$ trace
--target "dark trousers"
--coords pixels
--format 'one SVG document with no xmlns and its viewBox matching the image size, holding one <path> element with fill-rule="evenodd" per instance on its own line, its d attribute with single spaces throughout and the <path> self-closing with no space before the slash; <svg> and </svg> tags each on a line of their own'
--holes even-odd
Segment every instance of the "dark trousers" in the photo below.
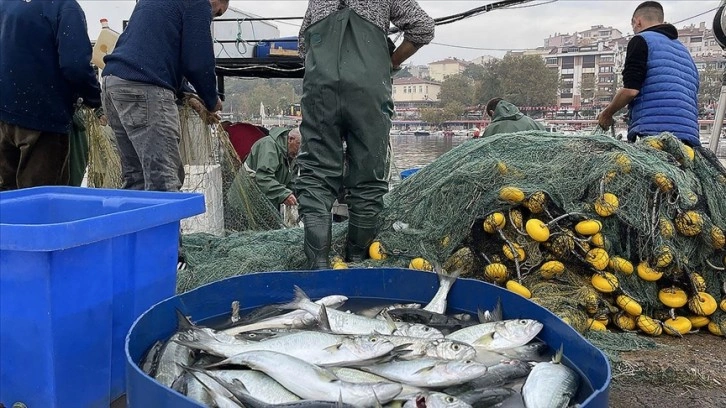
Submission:
<svg viewBox="0 0 726 408">
<path fill-rule="evenodd" d="M 59 134 L 23 128 L 0 121 L 0 191 L 48 185 L 67 185 L 69 181 L 68 163 L 69 143 L 69 138 L 67 134 Z"/>
</svg>

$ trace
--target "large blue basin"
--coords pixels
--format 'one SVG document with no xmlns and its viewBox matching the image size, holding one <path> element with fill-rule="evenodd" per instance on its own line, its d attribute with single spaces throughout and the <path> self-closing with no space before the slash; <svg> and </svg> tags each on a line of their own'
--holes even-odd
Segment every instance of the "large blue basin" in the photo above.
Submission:
<svg viewBox="0 0 726 408">
<path fill-rule="evenodd" d="M 405 303 L 427 303 L 439 288 L 436 274 L 405 269 L 350 269 L 313 272 L 275 272 L 250 274 L 215 282 L 158 303 L 140 317 L 131 328 L 126 340 L 127 376 L 127 401 L 130 408 L 154 407 L 159 408 L 200 408 L 199 404 L 157 383 L 141 371 L 137 364 L 151 345 L 158 340 L 166 340 L 176 331 L 176 311 L 177 307 L 196 322 L 203 322 L 229 314 L 231 302 L 238 300 L 242 309 L 256 308 L 267 304 L 288 302 L 293 298 L 293 285 L 298 285 L 313 299 L 332 294 L 346 295 L 353 301 L 358 299 Z M 588 342 L 572 328 L 546 309 L 512 292 L 484 282 L 468 279 L 459 279 L 454 285 L 449 295 L 449 312 L 467 312 L 476 314 L 478 309 L 492 309 L 501 297 L 504 319 L 523 318 L 536 319 L 544 324 L 544 328 L 538 337 L 554 349 L 564 346 L 565 363 L 577 370 L 585 379 L 577 397 L 581 407 L 596 408 L 608 408 L 611 369 L 607 359 L 603 353 Z"/>
</svg>

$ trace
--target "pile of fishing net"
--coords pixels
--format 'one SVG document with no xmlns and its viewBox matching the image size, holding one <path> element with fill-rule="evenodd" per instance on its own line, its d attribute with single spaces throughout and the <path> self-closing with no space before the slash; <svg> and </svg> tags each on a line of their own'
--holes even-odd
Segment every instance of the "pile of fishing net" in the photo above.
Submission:
<svg viewBox="0 0 726 408">
<path fill-rule="evenodd" d="M 726 333 L 726 305 L 723 286 L 726 282 L 723 230 L 726 226 L 726 171 L 709 151 L 688 148 L 668 133 L 629 145 L 603 135 L 581 135 L 567 136 L 543 132 L 525 132 L 469 141 L 452 150 L 400 184 L 386 196 L 381 230 L 370 260 L 362 266 L 411 266 L 423 269 L 438 267 L 501 285 L 533 299 L 571 323 L 578 330 L 617 328 L 656 335 L 665 332 L 679 334 L 702 326 L 715 334 Z M 226 237 L 184 236 L 184 246 L 191 268 L 179 275 L 181 292 L 216 279 L 257 271 L 297 269 L 303 266 L 302 230 L 296 228 L 277 231 L 236 233 Z M 336 225 L 334 236 L 336 253 L 341 254 L 346 226 Z"/>
</svg>

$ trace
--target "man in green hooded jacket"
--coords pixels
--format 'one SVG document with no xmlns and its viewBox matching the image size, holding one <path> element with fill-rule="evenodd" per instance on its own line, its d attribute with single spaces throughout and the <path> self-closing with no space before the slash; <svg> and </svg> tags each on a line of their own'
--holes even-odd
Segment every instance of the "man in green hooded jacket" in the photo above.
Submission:
<svg viewBox="0 0 726 408">
<path fill-rule="evenodd" d="M 293 175 L 292 163 L 299 151 L 301 139 L 299 129 L 273 128 L 269 135 L 259 140 L 252 146 L 251 151 L 244 163 L 245 169 L 268 199 L 277 207 L 283 203 L 288 206 L 297 205 L 297 199 L 290 188 Z"/>
<path fill-rule="evenodd" d="M 544 126 L 540 123 L 523 114 L 515 105 L 500 98 L 493 98 L 487 104 L 486 108 L 487 114 L 493 119 L 480 137 L 485 137 L 503 133 L 510 133 L 533 130 L 546 130 Z"/>
</svg>

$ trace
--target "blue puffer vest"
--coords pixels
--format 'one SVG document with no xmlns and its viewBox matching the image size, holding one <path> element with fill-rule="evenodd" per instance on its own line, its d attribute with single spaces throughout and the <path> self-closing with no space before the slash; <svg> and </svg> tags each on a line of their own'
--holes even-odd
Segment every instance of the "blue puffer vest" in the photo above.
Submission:
<svg viewBox="0 0 726 408">
<path fill-rule="evenodd" d="M 648 49 L 647 74 L 639 94 L 630 104 L 630 118 L 629 139 L 634 140 L 635 136 L 655 135 L 665 132 L 671 132 L 684 143 L 693 146 L 700 146 L 699 135 L 697 97 L 699 85 L 699 75 L 694 62 L 685 46 L 676 39 L 671 39 L 661 33 L 646 31 L 639 34 L 646 41 Z"/>
</svg>

